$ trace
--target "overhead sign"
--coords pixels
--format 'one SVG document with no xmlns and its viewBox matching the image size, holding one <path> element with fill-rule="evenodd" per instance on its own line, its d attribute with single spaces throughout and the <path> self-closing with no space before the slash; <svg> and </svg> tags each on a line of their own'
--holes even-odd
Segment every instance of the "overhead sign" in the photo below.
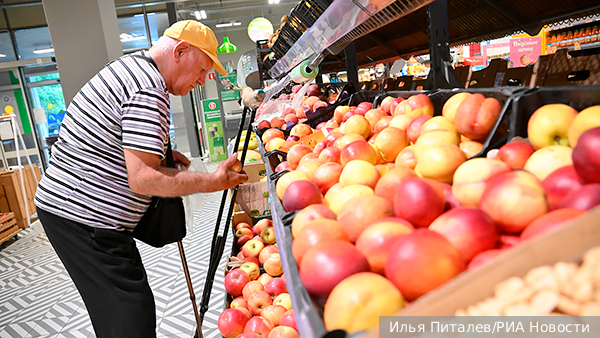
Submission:
<svg viewBox="0 0 600 338">
<path fill-rule="evenodd" d="M 253 42 L 257 42 L 259 40 L 266 40 L 274 31 L 273 26 L 269 20 L 263 17 L 259 17 L 251 21 L 248 26 L 248 34 L 250 38 Z"/>
</svg>

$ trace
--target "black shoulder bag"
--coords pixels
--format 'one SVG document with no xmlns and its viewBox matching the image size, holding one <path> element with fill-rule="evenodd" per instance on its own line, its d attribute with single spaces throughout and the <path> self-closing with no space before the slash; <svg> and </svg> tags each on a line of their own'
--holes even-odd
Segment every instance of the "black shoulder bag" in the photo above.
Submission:
<svg viewBox="0 0 600 338">
<path fill-rule="evenodd" d="M 154 247 L 160 248 L 167 244 L 180 241 L 186 236 L 186 220 L 183 202 L 181 197 L 166 198 L 162 197 L 152 197 L 151 204 L 133 231 L 133 237 L 146 243 Z M 167 167 L 175 168 L 170 142 L 169 141 L 166 154 Z"/>
</svg>

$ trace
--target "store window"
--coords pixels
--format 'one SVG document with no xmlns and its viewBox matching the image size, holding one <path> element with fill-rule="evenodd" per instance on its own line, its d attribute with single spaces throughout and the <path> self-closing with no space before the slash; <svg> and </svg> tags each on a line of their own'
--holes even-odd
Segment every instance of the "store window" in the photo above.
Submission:
<svg viewBox="0 0 600 338">
<path fill-rule="evenodd" d="M 19 54 L 18 59 L 22 60 L 27 59 L 33 59 L 41 57 L 45 57 L 54 56 L 54 52 L 48 27 L 41 27 L 39 28 L 27 29 L 15 31 L 15 35 L 17 50 Z"/>
<path fill-rule="evenodd" d="M 12 41 L 10 34 L 7 32 L 0 32 L 0 62 L 15 61 L 16 59 L 13 48 Z"/>
<path fill-rule="evenodd" d="M 127 17 L 122 17 L 118 18 L 118 20 L 120 31 L 120 38 L 124 51 L 132 49 L 138 49 L 145 48 L 149 47 L 148 39 L 143 14 Z"/>
<path fill-rule="evenodd" d="M 160 37 L 164 31 L 169 25 L 168 17 L 167 13 L 148 13 L 148 19 L 151 38 L 153 43 L 157 41 Z"/>
</svg>

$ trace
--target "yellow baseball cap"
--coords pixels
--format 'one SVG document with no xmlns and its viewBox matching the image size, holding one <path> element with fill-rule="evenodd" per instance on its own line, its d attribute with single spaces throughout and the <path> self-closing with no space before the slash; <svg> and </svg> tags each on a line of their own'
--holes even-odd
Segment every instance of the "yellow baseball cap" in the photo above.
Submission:
<svg viewBox="0 0 600 338">
<path fill-rule="evenodd" d="M 226 76 L 228 74 L 220 62 L 217 57 L 218 42 L 214 33 L 211 29 L 198 21 L 190 20 L 184 20 L 175 23 L 167 29 L 165 30 L 164 35 L 178 40 L 185 41 L 205 52 L 213 61 L 213 68 L 222 75 Z"/>
</svg>

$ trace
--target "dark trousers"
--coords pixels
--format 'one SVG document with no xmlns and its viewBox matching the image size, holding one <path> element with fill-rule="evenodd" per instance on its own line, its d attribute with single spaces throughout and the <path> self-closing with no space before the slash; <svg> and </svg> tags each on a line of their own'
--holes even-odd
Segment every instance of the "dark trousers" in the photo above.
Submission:
<svg viewBox="0 0 600 338">
<path fill-rule="evenodd" d="M 147 280 L 147 276 L 134 240 L 130 232 L 95 228 L 62 218 L 38 208 L 37 212 L 48 238 L 75 284 L 88 310 L 97 338 L 156 338 L 156 319 L 154 298 Z"/>
</svg>

